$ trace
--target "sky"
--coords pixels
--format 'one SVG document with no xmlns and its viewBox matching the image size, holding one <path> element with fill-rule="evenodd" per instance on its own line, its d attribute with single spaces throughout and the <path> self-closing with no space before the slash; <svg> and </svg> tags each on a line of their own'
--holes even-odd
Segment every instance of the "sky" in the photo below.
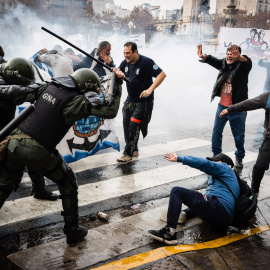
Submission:
<svg viewBox="0 0 270 270">
<path fill-rule="evenodd" d="M 143 4 L 144 3 L 149 3 L 149 4 L 154 6 L 157 5 L 161 6 L 161 9 L 165 9 L 170 10 L 175 9 L 179 9 L 181 8 L 183 4 L 183 0 L 114 0 L 114 2 L 116 5 L 120 5 L 124 8 L 129 9 L 133 9 L 134 6 Z M 210 0 L 210 4 L 211 10 L 210 8 L 210 13 L 213 13 L 215 9 L 215 6 L 216 0 Z"/>
</svg>

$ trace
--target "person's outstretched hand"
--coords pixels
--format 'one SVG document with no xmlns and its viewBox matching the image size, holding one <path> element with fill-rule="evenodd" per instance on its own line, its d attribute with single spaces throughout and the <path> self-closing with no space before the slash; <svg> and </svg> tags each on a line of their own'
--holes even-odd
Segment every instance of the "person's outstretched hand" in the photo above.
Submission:
<svg viewBox="0 0 270 270">
<path fill-rule="evenodd" d="M 169 152 L 171 153 L 166 153 L 168 154 L 164 156 L 168 161 L 175 162 L 177 161 L 177 157 L 178 157 L 175 152 Z"/>
</svg>

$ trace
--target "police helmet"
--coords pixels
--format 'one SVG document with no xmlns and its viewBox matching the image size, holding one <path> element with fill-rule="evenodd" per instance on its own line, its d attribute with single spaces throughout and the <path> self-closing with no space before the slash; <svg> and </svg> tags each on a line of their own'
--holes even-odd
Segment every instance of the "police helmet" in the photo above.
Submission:
<svg viewBox="0 0 270 270">
<path fill-rule="evenodd" d="M 1 68 L 2 70 L 2 74 L 7 83 L 11 84 L 24 85 L 28 85 L 35 81 L 35 76 L 34 69 L 32 65 L 27 59 L 18 57 L 10 60 L 6 63 L 2 64 Z"/>
<path fill-rule="evenodd" d="M 74 72 L 71 76 L 75 81 L 80 92 L 85 92 L 92 91 L 100 93 L 100 87 L 101 85 L 100 80 L 97 74 L 97 73 L 92 70 L 85 68 L 81 68 Z"/>
</svg>

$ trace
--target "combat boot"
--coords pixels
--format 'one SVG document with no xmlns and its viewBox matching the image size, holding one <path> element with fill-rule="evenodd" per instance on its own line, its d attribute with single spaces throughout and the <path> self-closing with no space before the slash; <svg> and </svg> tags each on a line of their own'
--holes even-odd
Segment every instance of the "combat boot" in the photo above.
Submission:
<svg viewBox="0 0 270 270">
<path fill-rule="evenodd" d="M 45 184 L 44 176 L 39 172 L 31 170 L 28 170 L 28 173 L 30 178 L 32 182 L 32 191 L 31 195 L 34 195 L 34 198 L 38 199 L 54 201 L 58 199 L 58 195 L 51 192 L 46 189 Z"/>
<path fill-rule="evenodd" d="M 87 234 L 88 232 L 87 228 L 84 227 L 74 223 L 75 224 L 70 223 L 66 223 L 64 227 L 64 234 L 66 234 L 66 240 L 67 244 L 72 245 L 76 244 L 78 242 L 84 238 Z"/>
<path fill-rule="evenodd" d="M 67 244 L 71 245 L 75 244 L 81 240 L 86 236 L 88 232 L 87 228 L 83 227 L 84 226 L 79 226 L 78 205 L 78 193 L 77 189 L 78 189 L 76 178 L 74 174 L 71 169 L 68 170 L 66 178 L 65 185 L 59 185 L 59 189 L 61 194 L 59 197 L 62 201 L 63 210 L 61 214 L 64 218 L 65 223 L 64 230 L 63 230 L 66 235 L 66 240 Z"/>
</svg>

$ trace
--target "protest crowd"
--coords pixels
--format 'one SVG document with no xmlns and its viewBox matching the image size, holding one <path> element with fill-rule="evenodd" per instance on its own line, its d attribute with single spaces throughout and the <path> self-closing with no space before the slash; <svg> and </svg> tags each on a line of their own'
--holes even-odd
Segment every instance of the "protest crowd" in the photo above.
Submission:
<svg viewBox="0 0 270 270">
<path fill-rule="evenodd" d="M 71 47 L 65 49 L 57 44 L 50 49 L 44 48 L 39 50 L 30 61 L 19 56 L 11 59 L 5 59 L 5 48 L 0 47 L 0 130 L 1 141 L 0 154 L 0 209 L 10 194 L 18 189 L 26 169 L 32 181 L 32 193 L 35 199 L 57 200 L 59 196 L 46 189 L 44 177 L 56 183 L 60 193 L 59 198 L 62 202 L 64 223 L 64 230 L 67 244 L 75 244 L 84 238 L 88 232 L 87 228 L 79 225 L 78 186 L 76 176 L 56 148 L 63 138 L 76 122 L 91 116 L 107 119 L 115 118 L 119 110 L 123 83 L 126 83 L 127 97 L 122 107 L 123 121 L 123 131 L 125 144 L 122 156 L 117 159 L 118 164 L 132 163 L 134 158 L 141 154 L 138 145 L 140 134 L 146 138 L 154 106 L 154 94 L 166 77 L 166 73 L 153 59 L 140 54 L 136 42 L 127 42 L 122 46 L 124 60 L 116 66 L 111 55 L 111 44 L 107 41 L 101 41 L 98 46 L 87 55 L 76 54 Z M 226 57 L 222 59 L 204 53 L 203 47 L 200 43 L 197 48 L 197 54 L 201 62 L 209 65 L 218 70 L 218 75 L 211 94 L 211 101 L 216 97 L 220 99 L 216 113 L 212 134 L 211 148 L 213 155 L 209 157 L 182 156 L 170 151 L 164 157 L 170 162 L 178 162 L 201 171 L 209 176 L 207 190 L 203 193 L 177 186 L 171 189 L 165 227 L 158 230 L 149 230 L 150 237 L 169 245 L 177 245 L 177 224 L 182 224 L 194 216 L 198 216 L 215 230 L 224 231 L 236 224 L 238 202 L 243 194 L 251 198 L 249 203 L 253 203 L 251 218 L 255 214 L 257 198 L 259 194 L 261 181 L 270 163 L 270 92 L 268 78 L 264 90 L 260 96 L 248 99 L 248 79 L 252 66 L 252 60 L 248 55 L 242 54 L 241 47 L 232 44 L 227 50 Z M 258 157 L 252 171 L 251 187 L 242 188 L 239 172 L 243 169 L 245 154 L 245 127 L 247 111 L 261 109 L 265 109 L 264 140 L 259 150 Z M 222 152 L 222 133 L 227 122 L 229 122 L 235 144 L 235 161 Z M 25 118 L 20 119 L 20 115 L 15 118 L 16 107 L 27 101 L 34 105 L 33 111 Z M 37 80 L 39 71 L 45 67 L 51 77 L 51 81 Z M 18 118 L 17 125 L 8 131 L 9 123 Z M 260 60 L 260 66 L 269 68 L 263 61 L 265 57 Z M 182 210 L 182 204 L 186 205 L 188 209 Z M 243 226 L 248 227 L 249 218 Z M 102 84 L 105 80 L 107 84 L 106 89 Z"/>
</svg>

